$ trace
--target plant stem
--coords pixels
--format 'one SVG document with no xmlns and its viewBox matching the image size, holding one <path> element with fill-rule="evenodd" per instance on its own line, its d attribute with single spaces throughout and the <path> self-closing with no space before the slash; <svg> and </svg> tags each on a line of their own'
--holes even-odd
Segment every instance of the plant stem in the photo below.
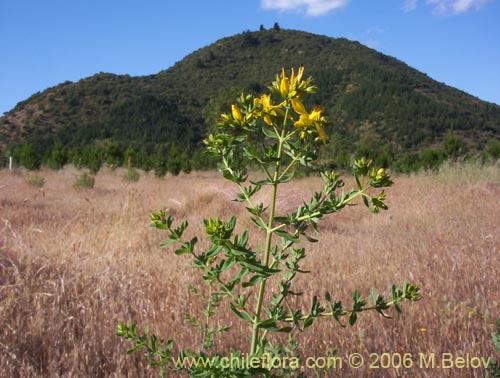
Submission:
<svg viewBox="0 0 500 378">
<path fill-rule="evenodd" d="M 279 178 L 280 181 L 296 163 L 303 155 L 304 152 L 311 146 L 311 142 L 309 142 L 302 150 L 302 151 L 297 154 L 292 160 L 286 168 L 284 169 Z"/>
<path fill-rule="evenodd" d="M 287 108 L 283 123 L 283 127 L 279 141 L 277 159 L 273 179 L 271 203 L 268 223 L 266 231 L 266 239 L 263 265 L 267 267 L 269 263 L 272 241 L 272 237 L 274 232 L 272 227 L 274 222 L 276 206 L 277 192 L 279 181 L 281 165 L 281 160 L 283 152 L 283 146 L 285 142 L 286 130 L 286 121 L 288 117 L 289 108 Z M 262 309 L 263 301 L 265 292 L 266 280 L 265 280 L 260 283 L 252 332 L 252 337 L 250 355 L 256 354 L 257 349 L 259 330 L 260 316 Z"/>
<path fill-rule="evenodd" d="M 210 315 L 212 303 L 211 304 L 212 295 L 212 291 L 213 283 L 210 283 L 209 289 L 208 302 L 206 313 L 205 323 L 204 326 L 202 334 L 202 340 L 201 344 L 200 353 L 202 353 L 205 351 L 206 343 L 206 339 L 208 331 L 209 325 Z"/>
</svg>

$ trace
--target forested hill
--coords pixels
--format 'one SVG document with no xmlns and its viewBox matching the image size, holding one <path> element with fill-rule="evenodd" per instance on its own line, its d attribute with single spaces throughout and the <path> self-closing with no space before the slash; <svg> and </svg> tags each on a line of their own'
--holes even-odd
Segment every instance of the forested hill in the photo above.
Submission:
<svg viewBox="0 0 500 378">
<path fill-rule="evenodd" d="M 130 155 L 135 165 L 148 169 L 162 164 L 164 169 L 169 169 L 169 163 L 178 171 L 182 162 L 191 158 L 195 168 L 201 168 L 207 161 L 200 152 L 203 148 L 202 140 L 217 118 L 242 91 L 259 93 L 267 87 L 282 68 L 305 66 L 306 76 L 312 75 L 320 89 L 313 101 L 323 107 L 332 123 L 328 131 L 331 142 L 323 153 L 322 159 L 341 166 L 354 154 L 369 155 L 390 165 L 393 160 L 407 161 L 420 156 L 424 150 L 436 151 L 448 142 L 453 153 L 481 151 L 500 137 L 500 106 L 486 102 L 436 81 L 396 59 L 379 53 L 356 42 L 279 28 L 244 33 L 222 39 L 189 55 L 170 68 L 154 75 L 139 77 L 101 73 L 74 83 L 66 82 L 37 94 L 20 103 L 0 119 L 0 146 L 1 154 L 12 153 L 21 160 L 24 153 L 50 163 L 55 154 L 86 165 L 89 159 L 100 159 L 119 165 Z"/>
</svg>

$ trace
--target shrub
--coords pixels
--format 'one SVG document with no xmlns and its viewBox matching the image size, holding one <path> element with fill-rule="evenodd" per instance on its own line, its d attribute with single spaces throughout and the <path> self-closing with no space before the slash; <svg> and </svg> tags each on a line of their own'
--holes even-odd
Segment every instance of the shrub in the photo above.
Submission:
<svg viewBox="0 0 500 378">
<path fill-rule="evenodd" d="M 95 181 L 95 177 L 90 174 L 86 172 L 85 172 L 78 176 L 77 176 L 73 185 L 75 188 L 79 188 L 90 189 L 94 187 Z"/>
<path fill-rule="evenodd" d="M 44 186 L 45 182 L 45 179 L 41 176 L 35 173 L 30 173 L 26 176 L 25 181 L 26 183 L 31 186 L 40 188 Z"/>
<path fill-rule="evenodd" d="M 139 180 L 140 176 L 139 172 L 134 168 L 128 168 L 124 175 L 123 176 L 123 180 L 127 182 L 136 182 Z"/>
<path fill-rule="evenodd" d="M 189 222 L 176 223 L 172 215 L 163 210 L 151 213 L 151 226 L 167 233 L 168 238 L 161 246 L 180 245 L 173 253 L 177 255 L 188 255 L 207 286 L 206 292 L 190 287 L 206 307 L 201 318 L 186 315 L 186 320 L 202 333 L 202 343 L 198 351 L 181 349 L 176 363 L 173 358 L 174 342 L 171 338 L 165 342 L 147 330 L 141 334 L 135 324 L 120 323 L 117 328 L 117 334 L 134 344 L 129 353 L 143 349 L 151 366 L 162 366 L 162 372 L 185 370 L 192 377 L 255 377 L 304 376 L 296 370 L 300 367 L 295 351 L 294 333 L 304 331 L 322 318 L 353 326 L 362 312 L 375 311 L 386 318 L 391 307 L 400 313 L 403 300 L 418 301 L 421 297 L 417 286 L 406 283 L 401 287 L 394 285 L 388 298 L 372 289 L 370 305 L 358 290 L 354 291 L 351 304 L 347 305 L 327 294 L 321 299 L 314 295 L 308 309 L 295 308 L 292 298 L 301 295 L 301 290 L 292 285 L 298 275 L 308 273 L 300 268 L 306 256 L 304 242 L 318 242 L 318 224 L 327 216 L 342 210 L 359 200 L 374 214 L 387 209 L 385 192 L 380 189 L 393 184 L 385 169 L 372 167 L 372 162 L 363 158 L 356 161 L 353 168 L 356 187 L 346 192 L 342 190 L 344 183 L 334 171 L 322 171 L 323 187 L 293 213 L 278 214 L 277 204 L 281 187 L 293 179 L 295 167 L 308 167 L 319 158 L 319 149 L 329 141 L 324 130 L 328 123 L 321 108 L 315 107 L 311 112 L 307 111 L 301 99 L 317 90 L 310 78 L 303 80 L 303 67 L 295 74 L 293 69 L 290 77 L 283 71 L 272 85 L 272 93 L 257 97 L 241 95 L 237 104 L 232 104 L 230 113 L 222 114 L 217 133 L 209 135 L 205 142 L 209 151 L 219 160 L 219 168 L 224 178 L 232 182 L 239 189 L 235 201 L 244 203 L 256 232 L 262 235 L 262 245 L 251 244 L 249 229 L 237 233 L 237 219 L 235 215 L 226 221 L 218 217 L 204 219 L 205 233 L 210 242 L 209 248 L 200 249 L 197 237 L 186 238 L 184 234 Z M 238 350 L 231 350 L 229 358 L 211 350 L 216 344 L 215 340 L 231 328 L 214 318 L 217 308 L 226 304 L 237 319 L 247 325 L 249 345 Z M 271 334 L 289 334 L 289 343 L 280 343 L 271 338 Z M 269 188 L 267 202 L 258 202 L 256 195 L 265 187 Z M 251 180 L 246 167 L 253 165 L 261 170 Z M 276 367 L 272 361 L 283 361 L 285 357 L 289 365 Z M 233 364 L 228 361 L 255 361 L 248 364 Z"/>
</svg>

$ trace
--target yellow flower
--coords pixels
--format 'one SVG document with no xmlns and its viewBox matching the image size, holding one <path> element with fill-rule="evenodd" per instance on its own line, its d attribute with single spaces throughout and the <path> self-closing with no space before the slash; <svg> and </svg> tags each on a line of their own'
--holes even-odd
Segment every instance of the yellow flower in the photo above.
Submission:
<svg viewBox="0 0 500 378">
<path fill-rule="evenodd" d="M 231 106 L 232 114 L 233 118 L 241 123 L 243 121 L 243 117 L 241 112 L 238 106 L 233 104 Z"/>
<path fill-rule="evenodd" d="M 264 94 L 259 98 L 255 98 L 254 103 L 255 107 L 259 110 L 262 117 L 265 123 L 269 125 L 273 125 L 271 116 L 277 116 L 276 110 L 280 107 L 272 104 L 271 96 Z"/>
<path fill-rule="evenodd" d="M 282 68 L 281 76 L 277 76 L 275 82 L 273 82 L 272 89 L 275 92 L 279 93 L 283 99 L 287 100 L 296 98 L 298 99 L 302 98 L 303 94 L 306 92 L 316 92 L 317 87 L 312 84 L 312 79 L 302 80 L 302 78 L 304 71 L 304 67 L 300 67 L 295 75 L 295 70 L 292 68 L 290 77 L 288 77 L 286 73 L 284 68 Z"/>
<path fill-rule="evenodd" d="M 377 172 L 376 177 L 377 180 L 382 180 L 382 178 L 383 178 L 385 174 L 385 170 L 384 168 L 380 168 Z"/>
<path fill-rule="evenodd" d="M 281 80 L 280 85 L 280 93 L 284 99 L 285 98 L 288 96 L 288 94 L 290 87 L 290 82 L 288 77 L 287 76 L 284 68 L 282 68 Z M 293 73 L 293 68 L 292 71 Z"/>
<path fill-rule="evenodd" d="M 326 122 L 326 118 L 320 113 L 324 110 L 317 106 L 313 109 L 311 113 L 308 113 L 305 108 L 301 101 L 297 99 L 294 99 L 291 101 L 294 111 L 300 115 L 299 120 L 294 123 L 294 126 L 306 129 L 313 125 L 314 125 L 320 137 L 325 144 L 328 138 L 325 132 L 323 127 Z M 305 135 L 304 131 L 301 131 L 301 137 L 303 138 Z"/>
<path fill-rule="evenodd" d="M 296 99 L 292 99 L 291 102 L 292 106 L 296 113 L 301 114 L 299 115 L 306 114 L 307 114 L 307 112 L 304 106 L 300 100 Z"/>
</svg>

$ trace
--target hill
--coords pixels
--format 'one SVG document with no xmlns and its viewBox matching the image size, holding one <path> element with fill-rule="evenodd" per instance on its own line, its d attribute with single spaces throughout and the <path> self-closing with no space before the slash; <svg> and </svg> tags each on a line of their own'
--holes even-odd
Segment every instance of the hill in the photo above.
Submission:
<svg viewBox="0 0 500 378">
<path fill-rule="evenodd" d="M 423 151 L 435 151 L 448 142 L 448 153 L 483 150 L 491 140 L 498 140 L 500 133 L 500 106 L 482 101 L 466 93 L 437 82 L 402 62 L 352 41 L 311 34 L 299 31 L 274 29 L 255 32 L 247 32 L 222 39 L 187 56 L 170 68 L 155 75 L 137 77 L 100 73 L 75 83 L 67 82 L 33 95 L 0 118 L 0 147 L 3 151 L 12 150 L 19 160 L 26 155 L 49 162 L 59 156 L 84 165 L 92 164 L 92 159 L 120 165 L 131 155 L 135 165 L 148 169 L 153 167 L 159 171 L 189 169 L 185 164 L 190 159 L 196 169 L 209 165 L 201 153 L 203 138 L 215 123 L 221 111 L 227 111 L 229 105 L 241 91 L 261 92 L 283 67 L 306 66 L 306 75 L 312 75 L 320 89 L 313 100 L 324 107 L 332 125 L 328 131 L 332 142 L 323 153 L 323 158 L 340 166 L 347 162 L 353 153 L 369 155 L 389 165 L 395 160 L 404 165 L 416 158 L 422 158 Z M 439 158 L 436 152 L 430 159 Z"/>
</svg>

